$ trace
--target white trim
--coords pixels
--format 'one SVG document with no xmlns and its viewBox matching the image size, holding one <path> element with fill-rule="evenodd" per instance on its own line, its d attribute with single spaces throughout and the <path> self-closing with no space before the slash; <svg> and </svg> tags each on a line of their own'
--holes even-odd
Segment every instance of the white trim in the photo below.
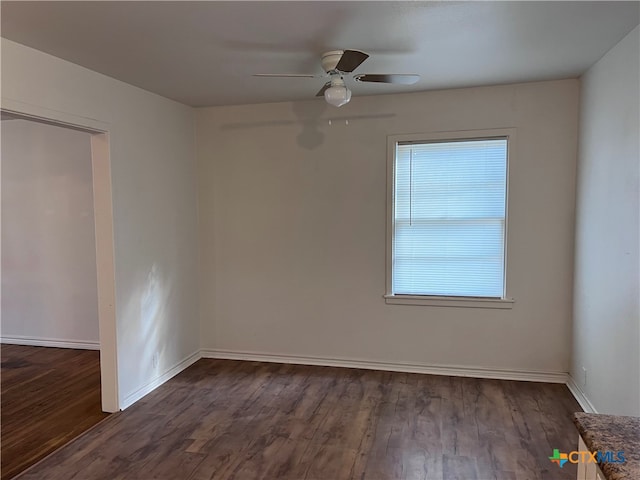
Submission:
<svg viewBox="0 0 640 480">
<path fill-rule="evenodd" d="M 85 130 L 91 130 L 95 133 L 107 133 L 111 128 L 109 123 L 96 119 L 88 117 L 51 109 L 2 96 L 0 100 L 0 108 L 8 112 L 16 114 L 23 117 L 29 117 L 35 121 L 48 120 L 58 125 Z"/>
<path fill-rule="evenodd" d="M 97 287 L 99 337 L 102 343 L 106 348 L 102 348 L 100 357 L 102 406 L 104 410 L 111 412 L 119 410 L 118 398 L 119 394 L 118 375 L 117 331 L 115 280 L 115 249 L 113 226 L 113 204 L 111 186 L 111 177 L 110 142 L 108 133 L 93 135 L 91 139 L 91 152 L 93 192 Z"/>
<path fill-rule="evenodd" d="M 457 297 L 435 296 L 407 295 L 393 295 L 389 294 L 384 296 L 386 304 L 403 305 L 420 305 L 446 307 L 486 308 L 497 309 L 512 309 L 515 300 L 511 298 L 494 298 L 472 297 Z"/>
<path fill-rule="evenodd" d="M 196 351 L 182 360 L 159 376 L 153 379 L 132 393 L 123 398 L 119 404 L 122 411 L 161 385 L 190 366 L 202 357 L 201 351 Z"/>
<path fill-rule="evenodd" d="M 597 413 L 596 409 L 570 375 L 564 372 L 553 372 L 486 368 L 445 365 L 382 362 L 352 359 L 336 359 L 321 357 L 286 355 L 253 352 L 216 349 L 202 349 L 195 352 L 161 375 L 144 386 L 123 399 L 122 404 L 123 410 L 202 358 L 220 359 L 274 363 L 307 365 L 374 370 L 463 377 L 565 384 L 583 410 L 588 413 Z"/>
<path fill-rule="evenodd" d="M 389 362 L 382 362 L 352 359 L 334 359 L 319 357 L 300 356 L 224 350 L 216 349 L 201 349 L 202 358 L 210 358 L 292 364 L 338 367 L 425 374 L 497 379 L 554 383 L 566 383 L 568 374 L 561 372 L 525 371 L 443 365 Z"/>
<path fill-rule="evenodd" d="M 39 337 L 32 337 L 16 335 L 14 336 L 4 336 L 0 337 L 0 342 L 4 344 L 22 345 L 29 346 L 53 347 L 60 348 L 80 349 L 93 350 L 100 350 L 100 342 L 89 341 L 67 340 Z"/>
<path fill-rule="evenodd" d="M 582 408 L 586 413 L 598 413 L 596 409 L 584 392 L 579 386 L 573 377 L 569 374 L 567 374 L 567 379 L 566 384 L 568 388 L 576 400 Z"/>
</svg>

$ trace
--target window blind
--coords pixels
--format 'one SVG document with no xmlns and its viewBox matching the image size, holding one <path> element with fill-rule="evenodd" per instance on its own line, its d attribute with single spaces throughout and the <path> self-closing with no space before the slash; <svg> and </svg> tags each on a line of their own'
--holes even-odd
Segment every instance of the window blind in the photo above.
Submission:
<svg viewBox="0 0 640 480">
<path fill-rule="evenodd" d="M 507 138 L 419 143 L 398 143 L 396 149 L 395 166 L 392 285 L 394 294 L 489 297 L 501 298 L 504 294 L 504 271 L 507 147 Z"/>
</svg>

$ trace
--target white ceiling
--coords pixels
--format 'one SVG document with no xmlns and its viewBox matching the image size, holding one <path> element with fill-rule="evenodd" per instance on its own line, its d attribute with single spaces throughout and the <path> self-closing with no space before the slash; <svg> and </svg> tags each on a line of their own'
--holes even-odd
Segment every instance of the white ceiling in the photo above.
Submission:
<svg viewBox="0 0 640 480">
<path fill-rule="evenodd" d="M 1 1 L 1 36 L 192 106 L 257 103 L 312 98 L 323 84 L 323 79 L 279 79 L 251 77 L 252 73 L 322 73 L 318 58 L 322 52 L 334 49 L 360 49 L 372 55 L 355 73 L 418 73 L 423 78 L 411 87 L 376 84 L 351 84 L 354 95 L 378 94 L 578 77 L 640 22 L 640 2 L 322 2 L 19 2 Z"/>
</svg>

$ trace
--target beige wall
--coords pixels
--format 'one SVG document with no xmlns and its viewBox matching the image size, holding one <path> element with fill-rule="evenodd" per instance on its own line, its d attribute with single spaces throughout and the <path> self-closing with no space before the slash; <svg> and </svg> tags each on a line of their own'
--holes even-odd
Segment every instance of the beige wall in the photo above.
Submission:
<svg viewBox="0 0 640 480">
<path fill-rule="evenodd" d="M 574 193 L 579 85 L 577 80 L 560 81 L 371 97 L 354 97 L 350 104 L 337 110 L 319 101 L 207 108 L 197 111 L 200 228 L 202 346 L 207 349 L 425 365 L 453 365 L 522 371 L 565 372 L 569 369 L 573 256 Z M 385 292 L 385 195 L 386 135 L 394 134 L 500 128 L 517 128 L 515 155 L 510 161 L 510 178 L 507 291 L 516 300 L 512 310 L 386 305 L 382 296 Z"/>
<path fill-rule="evenodd" d="M 198 323 L 196 167 L 194 137 L 194 114 L 191 108 L 30 48 L 2 39 L 2 104 L 32 112 L 90 122 L 98 121 L 109 130 L 114 226 L 118 380 L 120 406 L 126 406 L 167 377 L 180 362 L 199 350 Z"/>
<path fill-rule="evenodd" d="M 96 262 L 90 133 L 23 120 L 6 120 L 1 122 L 2 212 L 2 340 L 37 344 L 41 342 L 57 341 L 99 348 Z"/>
<path fill-rule="evenodd" d="M 639 219 L 640 109 L 640 27 L 637 27 L 587 72 L 582 79 L 577 206 L 574 308 L 574 341 L 571 374 L 598 412 L 640 416 L 640 223 Z"/>
</svg>

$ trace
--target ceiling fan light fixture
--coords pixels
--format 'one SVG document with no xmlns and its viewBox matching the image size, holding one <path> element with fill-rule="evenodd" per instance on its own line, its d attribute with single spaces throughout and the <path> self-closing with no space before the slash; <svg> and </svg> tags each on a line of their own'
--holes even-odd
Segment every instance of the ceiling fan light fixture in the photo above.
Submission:
<svg viewBox="0 0 640 480">
<path fill-rule="evenodd" d="M 325 90 L 324 95 L 326 102 L 336 107 L 339 107 L 349 102 L 351 98 L 351 91 L 343 84 L 341 85 L 333 85 Z"/>
<path fill-rule="evenodd" d="M 323 78 L 328 79 L 316 94 L 316 97 L 324 96 L 326 102 L 335 107 L 339 107 L 348 103 L 351 98 L 351 92 L 343 79 L 353 72 L 370 56 L 366 53 L 358 50 L 335 50 L 322 54 L 321 63 L 325 74 L 321 75 L 296 73 L 292 74 L 278 74 L 270 73 L 253 75 L 260 77 L 284 77 Z M 356 74 L 352 76 L 353 80 L 360 82 L 405 85 L 413 85 L 419 80 L 420 76 L 415 74 L 403 74 L 383 73 L 381 74 Z"/>
</svg>

